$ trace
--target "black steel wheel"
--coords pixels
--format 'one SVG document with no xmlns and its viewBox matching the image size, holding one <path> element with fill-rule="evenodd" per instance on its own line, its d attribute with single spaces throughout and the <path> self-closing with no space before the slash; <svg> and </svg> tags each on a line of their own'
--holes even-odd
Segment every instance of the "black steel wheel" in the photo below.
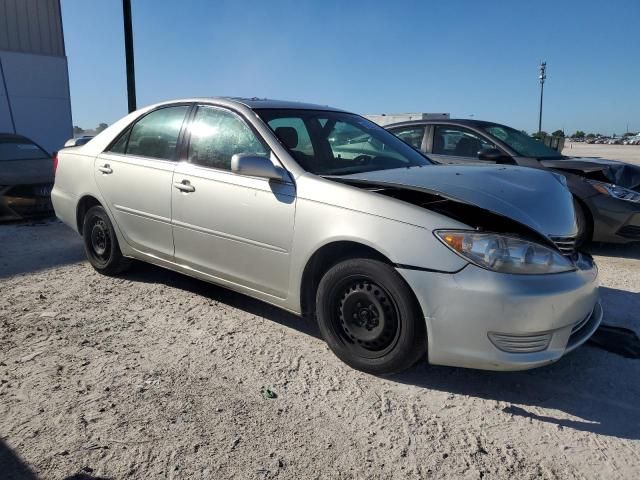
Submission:
<svg viewBox="0 0 640 480">
<path fill-rule="evenodd" d="M 346 342 L 350 343 L 362 355 L 368 357 L 378 357 L 383 355 L 391 349 L 397 340 L 400 329 L 398 310 L 394 300 L 386 290 L 370 278 L 353 276 L 336 285 L 334 298 L 336 303 L 335 328 L 337 334 Z"/>
<path fill-rule="evenodd" d="M 97 217 L 94 217 L 92 223 L 90 236 L 92 253 L 97 262 L 107 263 L 110 257 L 112 239 L 107 225 L 103 220 Z"/>
<path fill-rule="evenodd" d="M 114 275 L 120 273 L 130 266 L 130 261 L 122 255 L 120 250 L 115 232 L 107 214 L 101 206 L 95 206 L 88 210 L 84 218 L 83 225 L 83 235 L 85 252 L 90 263 L 97 271 L 106 275 Z"/>
<path fill-rule="evenodd" d="M 408 286 L 393 267 L 377 260 L 365 259 L 350 259 L 339 263 L 328 270 L 320 282 L 316 302 L 319 327 L 323 336 L 334 353 L 352 367 L 374 374 L 385 374 L 398 372 L 407 368 L 417 361 L 426 350 L 425 322 L 417 302 Z"/>
</svg>

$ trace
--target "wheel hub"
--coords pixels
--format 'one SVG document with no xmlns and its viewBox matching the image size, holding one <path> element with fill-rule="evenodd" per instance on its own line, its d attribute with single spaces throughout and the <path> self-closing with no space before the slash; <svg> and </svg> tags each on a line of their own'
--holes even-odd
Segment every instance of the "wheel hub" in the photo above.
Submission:
<svg viewBox="0 0 640 480">
<path fill-rule="evenodd" d="M 108 244 L 108 231 L 103 221 L 99 220 L 100 221 L 96 221 L 92 228 L 91 233 L 91 244 L 94 251 L 98 256 L 103 256 L 107 252 Z"/>
<path fill-rule="evenodd" d="M 351 342 L 355 343 L 368 350 L 378 350 L 386 347 L 393 339 L 397 326 L 397 318 L 392 304 L 386 293 L 377 285 L 368 281 L 361 281 L 348 286 L 343 293 L 339 306 L 340 319 L 342 328 Z"/>
</svg>

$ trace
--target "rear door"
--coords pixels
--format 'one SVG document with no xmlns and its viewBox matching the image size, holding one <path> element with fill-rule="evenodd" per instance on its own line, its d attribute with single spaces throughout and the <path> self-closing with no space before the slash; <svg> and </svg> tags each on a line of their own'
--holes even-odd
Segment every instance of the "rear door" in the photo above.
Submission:
<svg viewBox="0 0 640 480">
<path fill-rule="evenodd" d="M 186 116 L 192 105 L 184 104 L 162 107 L 146 114 L 124 132 L 108 151 L 101 153 L 94 161 L 95 178 L 100 191 L 107 203 L 107 207 L 127 242 L 134 248 L 143 253 L 173 261 L 174 249 L 171 222 L 171 199 L 173 174 L 177 157 L 177 147 Z"/>
<path fill-rule="evenodd" d="M 433 134 L 431 150 L 427 155 L 438 163 L 447 164 L 455 164 L 459 163 L 470 164 L 494 164 L 497 162 L 481 160 L 478 157 L 478 152 L 483 149 L 488 148 L 497 148 L 493 143 L 484 137 L 466 128 L 453 125 L 435 125 L 433 129 Z"/>
</svg>

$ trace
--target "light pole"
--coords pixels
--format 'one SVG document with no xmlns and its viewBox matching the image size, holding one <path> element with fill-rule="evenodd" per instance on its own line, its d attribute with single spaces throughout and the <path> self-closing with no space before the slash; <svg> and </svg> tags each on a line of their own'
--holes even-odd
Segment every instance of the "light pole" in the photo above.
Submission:
<svg viewBox="0 0 640 480">
<path fill-rule="evenodd" d="M 542 132 L 541 124 L 542 126 L 542 115 L 543 97 L 543 93 L 544 83 L 546 79 L 546 62 L 541 62 L 539 67 L 540 75 L 539 73 L 540 87 L 540 96 L 539 119 L 539 124 L 538 133 Z"/>
<path fill-rule="evenodd" d="M 130 113 L 136 110 L 135 70 L 134 63 L 133 38 L 131 10 L 131 4 L 130 0 L 123 0 L 123 20 L 124 26 L 125 48 L 126 69 L 127 81 L 128 107 L 129 114 Z"/>
</svg>

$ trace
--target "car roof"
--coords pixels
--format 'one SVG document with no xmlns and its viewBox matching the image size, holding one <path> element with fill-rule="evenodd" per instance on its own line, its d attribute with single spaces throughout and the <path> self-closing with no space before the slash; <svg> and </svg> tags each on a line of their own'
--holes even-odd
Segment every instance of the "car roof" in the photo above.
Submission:
<svg viewBox="0 0 640 480">
<path fill-rule="evenodd" d="M 503 125 L 493 122 L 481 120 L 469 119 L 425 119 L 421 120 L 414 120 L 399 122 L 383 126 L 386 128 L 415 125 L 440 124 L 459 125 L 480 128 L 496 125 L 497 126 L 503 126 Z"/>
<path fill-rule="evenodd" d="M 156 105 L 190 102 L 200 103 L 217 103 L 242 105 L 251 109 L 285 109 L 308 110 L 339 111 L 343 110 L 328 106 L 309 103 L 281 100 L 253 97 L 249 98 L 241 97 L 224 97 L 207 97 L 193 98 L 177 99 L 161 103 Z"/>
</svg>

